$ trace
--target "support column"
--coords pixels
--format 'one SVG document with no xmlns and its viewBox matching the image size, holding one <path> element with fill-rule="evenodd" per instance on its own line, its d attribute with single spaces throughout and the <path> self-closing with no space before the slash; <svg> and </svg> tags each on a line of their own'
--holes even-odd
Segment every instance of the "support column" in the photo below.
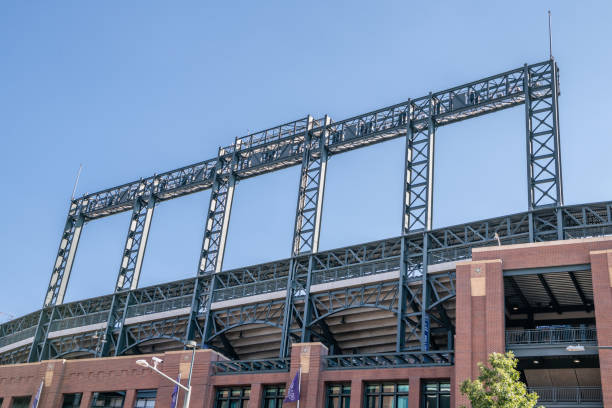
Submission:
<svg viewBox="0 0 612 408">
<path fill-rule="evenodd" d="M 328 353 L 327 349 L 322 343 L 315 342 L 313 343 L 301 343 L 293 344 L 291 348 L 291 358 L 290 373 L 288 383 L 292 381 L 299 369 L 301 369 L 300 406 L 307 407 L 324 407 L 325 390 L 321 378 L 321 373 L 324 368 L 323 359 Z"/>
<path fill-rule="evenodd" d="M 405 161 L 404 194 L 404 204 L 402 226 L 402 234 L 422 230 L 430 230 L 432 225 L 433 191 L 434 165 L 435 126 L 433 118 L 435 100 L 430 95 L 429 108 L 429 115 L 425 122 L 412 123 L 413 108 L 411 103 L 407 128 Z"/>
<path fill-rule="evenodd" d="M 326 173 L 327 163 L 327 150 L 326 146 L 327 132 L 327 126 L 332 122 L 326 114 L 323 125 L 323 129 L 319 135 L 313 135 L 311 131 L 314 126 L 313 118 L 309 115 L 307 130 L 304 140 L 304 149 L 301 172 L 293 240 L 292 256 L 304 253 L 316 253 L 318 250 Z"/>
<path fill-rule="evenodd" d="M 351 379 L 351 384 L 350 405 L 352 406 L 359 407 L 363 407 L 364 389 L 364 383 L 361 378 Z M 409 406 L 413 406 L 409 404 Z"/>
<path fill-rule="evenodd" d="M 612 315 L 609 310 L 612 310 L 612 250 L 602 250 L 600 251 L 590 251 L 590 258 L 592 274 L 592 281 L 598 345 L 603 346 L 610 346 L 612 337 Z M 599 364 L 604 406 L 612 406 L 612 350 L 608 349 L 599 349 Z"/>
<path fill-rule="evenodd" d="M 47 356 L 47 339 L 48 333 L 54 314 L 54 305 L 63 303 L 81 233 L 85 220 L 82 214 L 82 210 L 87 204 L 86 200 L 79 199 L 71 202 L 67 219 L 65 225 L 49 284 L 30 351 L 28 359 L 29 362 L 39 361 Z"/>
<path fill-rule="evenodd" d="M 505 353 L 505 341 L 504 337 L 505 327 L 503 274 L 501 260 L 462 262 L 457 264 L 456 291 L 457 295 L 456 300 L 457 304 L 455 354 L 455 375 L 454 384 L 455 406 L 468 405 L 467 397 L 461 395 L 460 390 L 461 383 L 468 379 L 476 379 L 479 374 L 477 362 L 486 362 L 489 354 L 495 352 Z"/>
<path fill-rule="evenodd" d="M 524 71 L 525 111 L 526 115 L 528 198 L 528 208 L 533 209 L 545 206 L 556 206 L 563 205 L 563 197 L 561 165 L 558 105 L 558 84 L 556 63 L 551 59 L 549 64 L 529 67 L 525 64 Z"/>
<path fill-rule="evenodd" d="M 262 383 L 259 382 L 255 383 L 251 383 L 250 398 L 248 404 L 249 408 L 251 406 L 258 408 L 262 406 L 262 396 L 263 388 Z"/>
<path fill-rule="evenodd" d="M 202 247 L 198 275 L 213 274 L 221 271 L 222 267 L 233 198 L 235 183 L 234 169 L 235 157 L 235 152 L 232 154 L 227 153 L 222 149 L 220 149 L 215 174 L 215 178 L 213 183 L 205 227 L 205 232 Z M 236 150 L 239 145 L 235 145 Z"/>
<path fill-rule="evenodd" d="M 80 237 L 83 225 L 85 220 L 81 213 L 82 206 L 86 206 L 86 202 L 79 200 L 72 200 L 58 251 L 44 303 L 42 307 L 46 307 L 63 303 L 64 298 Z"/>
<path fill-rule="evenodd" d="M 428 283 L 427 270 L 428 272 L 428 249 L 429 235 L 426 231 L 423 235 L 423 246 L 422 269 L 422 285 L 421 316 L 421 351 L 429 351 L 430 339 L 430 317 L 428 312 L 430 301 L 430 289 Z"/>
<path fill-rule="evenodd" d="M 291 324 L 293 319 L 294 301 L 294 297 L 296 289 L 295 287 L 296 281 L 297 259 L 293 258 L 290 263 L 289 272 L 287 279 L 287 285 L 284 309 L 283 322 L 279 357 L 281 358 L 288 357 L 290 352 L 289 347 L 291 343 Z"/>
<path fill-rule="evenodd" d="M 126 393 L 124 401 L 124 407 L 134 407 L 134 405 L 136 397 L 136 390 L 134 389 L 130 389 L 126 390 Z"/>
<path fill-rule="evenodd" d="M 417 231 L 423 231 L 423 249 L 421 269 L 422 277 L 421 328 L 421 350 L 425 351 L 429 350 L 429 327 L 427 271 L 427 244 L 428 238 L 427 231 L 431 230 L 432 224 L 434 170 L 435 125 L 434 116 L 436 112 L 436 101 L 430 92 L 428 103 L 425 107 L 428 113 L 427 119 L 415 122 L 413 117 L 414 107 L 411 101 L 407 119 L 406 149 L 405 158 L 404 191 L 404 200 L 402 226 L 402 234 L 405 235 Z M 396 343 L 396 350 L 401 350 L 405 343 L 405 324 L 404 320 L 406 291 L 404 282 L 406 278 L 405 251 L 403 251 L 400 267 L 400 300 L 398 318 L 398 337 Z"/>
<path fill-rule="evenodd" d="M 409 398 L 408 407 L 420 407 L 421 405 L 420 399 L 421 391 L 421 378 L 416 376 L 408 377 L 409 383 Z"/>
<path fill-rule="evenodd" d="M 151 185 L 147 185 L 146 181 L 141 181 L 138 197 L 135 200 L 121 263 L 116 285 L 115 292 L 125 290 L 133 290 L 137 288 L 148 238 L 152 218 L 155 206 L 155 199 L 153 190 L 160 180 L 156 179 Z"/>
</svg>

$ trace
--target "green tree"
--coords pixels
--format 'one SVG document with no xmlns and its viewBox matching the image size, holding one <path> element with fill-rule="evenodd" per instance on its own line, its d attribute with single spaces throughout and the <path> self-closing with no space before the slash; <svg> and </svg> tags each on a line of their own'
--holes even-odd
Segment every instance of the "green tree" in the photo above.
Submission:
<svg viewBox="0 0 612 408">
<path fill-rule="evenodd" d="M 496 353 L 490 354 L 488 358 L 489 367 L 482 363 L 478 363 L 480 374 L 477 380 L 467 380 L 463 382 L 460 389 L 462 394 L 467 396 L 471 403 L 472 408 L 532 408 L 536 405 L 538 397 L 536 393 L 528 393 L 525 385 L 520 380 L 520 374 L 516 369 L 518 361 L 512 352 L 507 352 L 506 354 Z"/>
</svg>

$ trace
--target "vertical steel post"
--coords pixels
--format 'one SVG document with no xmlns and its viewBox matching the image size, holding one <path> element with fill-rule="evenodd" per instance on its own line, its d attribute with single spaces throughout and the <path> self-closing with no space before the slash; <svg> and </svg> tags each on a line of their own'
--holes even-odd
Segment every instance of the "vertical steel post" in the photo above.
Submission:
<svg viewBox="0 0 612 408">
<path fill-rule="evenodd" d="M 140 185 L 138 195 L 135 200 L 133 205 L 133 209 L 119 272 L 115 289 L 115 292 L 125 290 L 132 290 L 137 288 L 143 260 L 146 249 L 151 222 L 155 206 L 154 188 L 160 183 L 156 177 L 150 184 L 143 180 Z"/>
<path fill-rule="evenodd" d="M 327 127 L 331 121 L 329 117 L 325 116 L 322 130 L 318 137 L 312 134 L 314 123 L 313 118 L 309 115 L 307 129 L 304 139 L 304 149 L 300 177 L 292 250 L 292 256 L 304 253 L 317 253 L 319 242 L 327 163 L 327 149 L 326 145 Z"/>
<path fill-rule="evenodd" d="M 398 305 L 397 324 L 396 347 L 396 352 L 401 352 L 405 346 L 405 337 L 406 327 L 404 318 L 406 310 L 406 289 L 405 289 L 407 273 L 406 252 L 406 240 L 403 236 L 401 239 L 400 260 L 399 283 L 398 281 L 399 289 L 399 296 Z"/>
<path fill-rule="evenodd" d="M 240 148 L 240 140 L 233 145 L 233 151 L 227 152 L 223 149 L 219 150 L 217 166 L 216 167 L 207 216 L 201 254 L 192 302 L 190 317 L 187 330 L 187 339 L 192 340 L 194 335 L 198 310 L 202 307 L 202 294 L 200 290 L 201 281 L 200 277 L 209 274 L 211 278 L 203 312 L 206 314 L 202 335 L 201 348 L 210 348 L 208 341 L 212 327 L 212 306 L 216 284 L 215 274 L 221 271 L 222 267 L 236 181 L 235 170 Z"/>
<path fill-rule="evenodd" d="M 422 269 L 422 293 L 421 316 L 421 351 L 429 351 L 430 335 L 430 318 L 428 313 L 430 294 L 427 272 L 428 268 L 428 257 L 429 237 L 429 233 L 425 232 L 423 235 L 423 246 Z"/>
<path fill-rule="evenodd" d="M 80 237 L 85 221 L 82 211 L 88 202 L 81 199 L 71 201 L 67 218 L 60 243 L 52 273 L 45 298 L 28 357 L 28 362 L 34 362 L 39 361 L 44 357 L 48 357 L 48 335 L 55 313 L 55 305 L 63 303 L 66 291 L 77 250 Z"/>
<path fill-rule="evenodd" d="M 131 296 L 129 291 L 137 288 L 147 243 L 152 218 L 155 206 L 155 189 L 159 184 L 159 179 L 155 176 L 153 179 L 141 180 L 133 205 L 132 213 L 113 297 L 108 315 L 106 327 L 102 335 L 102 346 L 97 351 L 98 356 L 109 356 L 111 343 L 115 345 L 114 356 L 121 355 L 125 340 L 125 322 Z M 115 331 L 117 329 L 117 337 L 113 342 Z"/>
<path fill-rule="evenodd" d="M 311 342 L 311 327 L 310 327 L 312 320 L 312 308 L 313 306 L 310 299 L 310 290 L 312 283 L 313 255 L 310 255 L 308 263 L 308 272 L 306 285 L 304 299 L 304 311 L 302 320 L 303 328 L 302 326 L 301 341 L 302 343 Z"/>
<path fill-rule="evenodd" d="M 411 103 L 407 121 L 404 185 L 404 200 L 402 226 L 402 235 L 411 232 L 431 229 L 432 221 L 434 164 L 435 127 L 433 119 L 434 110 L 433 105 L 434 101 L 430 93 L 429 114 L 426 124 L 419 124 L 417 129 L 412 122 L 413 108 Z"/>
<path fill-rule="evenodd" d="M 524 81 L 527 147 L 528 204 L 529 210 L 541 207 L 563 205 L 559 128 L 558 119 L 558 106 L 557 67 L 552 59 L 547 65 L 524 66 Z"/>
<path fill-rule="evenodd" d="M 43 307 L 48 307 L 57 304 L 62 304 L 64 299 L 76 253 L 81 233 L 85 220 L 81 213 L 82 207 L 86 206 L 86 201 L 78 200 L 72 200 L 67 219 L 53 269 Z"/>
<path fill-rule="evenodd" d="M 287 285 L 283 319 L 282 333 L 279 358 L 289 357 L 290 332 L 292 319 L 293 306 L 295 291 L 297 272 L 297 260 L 295 257 L 290 260 L 290 267 L 287 279 Z"/>
<path fill-rule="evenodd" d="M 215 178 L 213 183 L 205 227 L 205 232 L 202 247 L 198 275 L 209 274 L 220 272 L 222 268 L 224 254 L 236 179 L 235 181 L 234 169 L 236 158 L 236 152 L 239 148 L 239 144 L 234 144 L 234 150 L 231 154 L 223 149 L 219 150 L 218 160 L 215 172 Z"/>
</svg>

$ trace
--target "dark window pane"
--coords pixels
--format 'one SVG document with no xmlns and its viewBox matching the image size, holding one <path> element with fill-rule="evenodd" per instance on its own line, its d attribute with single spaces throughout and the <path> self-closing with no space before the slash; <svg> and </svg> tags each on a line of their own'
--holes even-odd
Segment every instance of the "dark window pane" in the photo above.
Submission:
<svg viewBox="0 0 612 408">
<path fill-rule="evenodd" d="M 397 403 L 397 408 L 408 408 L 408 396 L 398 396 Z"/>
<path fill-rule="evenodd" d="M 63 398 L 62 407 L 63 408 L 76 408 L 80 407 L 81 397 L 82 399 L 82 394 L 80 393 L 76 393 L 74 394 L 64 394 Z"/>
<path fill-rule="evenodd" d="M 440 403 L 439 408 L 450 408 L 450 395 L 441 395 L 440 398 Z"/>
<path fill-rule="evenodd" d="M 31 397 L 29 396 L 24 396 L 22 397 L 16 397 L 13 399 L 12 408 L 29 408 Z"/>
</svg>

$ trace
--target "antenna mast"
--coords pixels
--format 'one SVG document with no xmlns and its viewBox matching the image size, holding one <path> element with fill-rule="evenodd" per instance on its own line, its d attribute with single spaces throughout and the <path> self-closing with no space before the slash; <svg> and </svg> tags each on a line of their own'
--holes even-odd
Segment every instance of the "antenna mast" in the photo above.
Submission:
<svg viewBox="0 0 612 408">
<path fill-rule="evenodd" d="M 549 44 L 549 57 L 552 61 L 553 58 L 552 51 L 552 40 L 551 21 L 551 12 L 552 11 L 548 10 L 548 24 Z"/>
<path fill-rule="evenodd" d="M 82 164 L 80 164 L 80 165 L 75 182 L 71 197 L 71 201 L 75 199 L 74 198 L 80 175 L 82 170 Z"/>
</svg>

